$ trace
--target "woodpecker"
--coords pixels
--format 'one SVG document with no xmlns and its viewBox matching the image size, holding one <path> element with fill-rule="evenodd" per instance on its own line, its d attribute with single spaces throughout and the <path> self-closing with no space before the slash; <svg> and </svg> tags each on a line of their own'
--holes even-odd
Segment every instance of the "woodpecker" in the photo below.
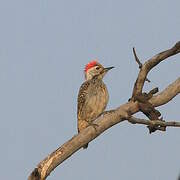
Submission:
<svg viewBox="0 0 180 180">
<path fill-rule="evenodd" d="M 78 97 L 77 114 L 78 124 L 77 122 L 78 129 L 78 133 L 80 132 L 87 127 L 91 125 L 94 125 L 93 122 L 95 119 L 103 113 L 107 105 L 109 99 L 109 95 L 107 89 L 107 88 L 103 81 L 103 78 L 108 71 L 115 67 L 109 67 L 105 68 L 99 63 L 95 60 L 93 60 L 86 65 L 84 71 L 85 78 L 85 82 L 80 86 Z M 89 145 L 87 144 L 82 148 L 86 149 Z"/>
</svg>

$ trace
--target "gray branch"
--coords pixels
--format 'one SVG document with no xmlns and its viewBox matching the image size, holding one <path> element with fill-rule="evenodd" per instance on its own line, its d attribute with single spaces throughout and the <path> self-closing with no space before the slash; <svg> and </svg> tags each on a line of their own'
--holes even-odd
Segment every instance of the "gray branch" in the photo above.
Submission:
<svg viewBox="0 0 180 180">
<path fill-rule="evenodd" d="M 164 60 L 171 56 L 178 54 L 180 51 L 180 41 L 178 42 L 171 48 L 156 55 L 150 59 L 146 61 L 144 65 L 142 67 L 140 71 L 134 87 L 133 92 L 133 96 L 135 96 L 135 94 L 139 94 L 142 93 L 142 88 L 143 90 L 144 83 L 147 77 L 147 75 L 153 67 L 154 67 Z"/>
<path fill-rule="evenodd" d="M 133 124 L 138 124 L 151 126 L 162 127 L 180 127 L 180 122 L 172 121 L 167 122 L 165 121 L 159 120 L 155 120 L 151 121 L 153 120 L 149 120 L 138 118 L 136 118 L 132 116 L 128 118 L 128 121 Z"/>
<path fill-rule="evenodd" d="M 74 136 L 69 140 L 62 145 L 56 150 L 50 154 L 43 160 L 42 160 L 32 172 L 27 180 L 45 180 L 50 173 L 59 165 L 68 158 L 85 145 L 97 137 L 105 131 L 116 124 L 128 119 L 129 123 L 135 123 L 147 125 L 160 126 L 167 126 L 180 127 L 180 122 L 166 122 L 157 120 L 153 121 L 145 120 L 132 117 L 132 115 L 136 113 L 140 110 L 139 105 L 137 101 L 130 101 L 113 110 L 105 112 L 103 115 L 97 118 L 95 122 L 98 125 L 95 130 L 94 127 L 90 126 L 85 129 L 80 133 Z M 145 80 L 149 71 L 155 66 L 165 59 L 176 54 L 180 52 L 180 41 L 175 46 L 170 49 L 160 53 L 153 57 L 144 64 L 142 66 L 135 84 L 134 88 L 133 93 L 142 93 L 142 89 L 144 85 Z M 180 77 L 178 79 L 157 95 L 152 97 L 149 101 L 153 107 L 159 106 L 167 103 L 179 93 L 180 93 Z"/>
</svg>

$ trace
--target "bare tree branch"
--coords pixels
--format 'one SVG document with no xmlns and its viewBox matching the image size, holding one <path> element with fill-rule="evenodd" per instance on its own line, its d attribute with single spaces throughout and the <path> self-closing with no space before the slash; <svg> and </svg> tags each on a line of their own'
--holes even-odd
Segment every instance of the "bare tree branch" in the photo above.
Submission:
<svg viewBox="0 0 180 180">
<path fill-rule="evenodd" d="M 133 48 L 133 52 L 135 59 L 139 66 L 139 69 L 141 69 L 143 64 L 141 63 L 136 53 L 135 48 L 134 46 Z M 147 77 L 145 80 L 150 83 L 151 82 Z"/>
<path fill-rule="evenodd" d="M 138 94 L 142 93 L 142 91 L 146 77 L 147 77 L 147 75 L 152 68 L 167 58 L 171 56 L 175 55 L 180 52 L 180 41 L 178 42 L 171 48 L 156 55 L 147 61 L 145 63 L 141 69 L 139 73 L 138 77 L 133 90 L 133 95 L 134 97 L 137 93 Z"/>
<path fill-rule="evenodd" d="M 135 100 L 131 100 L 128 102 L 113 110 L 105 112 L 98 118 L 94 121 L 98 125 L 96 129 L 92 126 L 90 126 L 85 129 L 80 133 L 76 135 L 69 140 L 52 153 L 48 155 L 45 159 L 41 161 L 29 176 L 28 180 L 45 180 L 50 173 L 59 165 L 77 151 L 82 147 L 97 137 L 101 134 L 106 130 L 116 124 L 128 119 L 129 123 L 135 123 L 147 125 L 152 127 L 156 130 L 164 130 L 162 129 L 168 126 L 179 127 L 180 122 L 165 122 L 160 119 L 156 118 L 152 121 L 137 118 L 133 118 L 132 115 L 142 110 L 146 113 L 152 115 L 151 113 L 157 113 L 154 108 L 161 105 L 169 102 L 173 98 L 180 92 L 180 78 L 171 84 L 164 90 L 158 94 L 154 95 L 158 89 L 156 88 L 148 93 L 142 93 L 142 89 L 146 78 L 149 71 L 155 66 L 163 60 L 170 56 L 172 56 L 180 52 L 180 41 L 174 47 L 168 50 L 158 54 L 149 60 L 144 64 L 142 66 L 137 79 L 134 87 L 133 94 L 137 99 Z M 146 105 L 146 109 L 143 109 L 142 105 Z"/>
<path fill-rule="evenodd" d="M 135 48 L 134 46 L 133 48 L 133 52 L 135 59 L 139 66 L 139 70 L 140 69 L 142 68 L 142 64 L 139 59 L 136 53 Z"/>
<path fill-rule="evenodd" d="M 180 76 L 178 79 L 168 86 L 168 87 L 158 94 L 152 97 L 149 101 L 154 107 L 157 107 L 167 103 L 177 95 L 180 93 Z"/>
<path fill-rule="evenodd" d="M 162 127 L 180 127 L 180 122 L 170 121 L 171 122 L 167 122 L 160 120 L 162 121 L 158 120 L 154 120 L 154 121 L 138 118 L 136 118 L 132 116 L 128 118 L 128 121 L 133 124 L 139 124 L 151 126 Z"/>
<path fill-rule="evenodd" d="M 138 101 L 140 109 L 140 111 L 144 113 L 150 120 L 161 120 L 158 118 L 162 115 L 161 114 L 149 101 L 153 96 L 155 94 L 147 93 L 149 94 L 145 93 L 142 92 L 145 80 L 146 80 L 147 76 L 151 69 L 167 58 L 180 52 L 180 41 L 176 43 L 172 48 L 162 52 L 156 55 L 147 61 L 142 66 L 138 75 L 138 77 L 135 83 L 133 91 L 131 100 L 136 101 Z M 148 126 L 150 133 L 162 129 L 160 130 L 165 131 L 165 127 L 158 128 L 158 130 L 156 127 Z M 136 52 L 135 55 L 136 60 L 137 58 Z M 133 51 L 135 52 L 135 50 Z M 153 92 L 152 90 L 151 92 Z"/>
</svg>

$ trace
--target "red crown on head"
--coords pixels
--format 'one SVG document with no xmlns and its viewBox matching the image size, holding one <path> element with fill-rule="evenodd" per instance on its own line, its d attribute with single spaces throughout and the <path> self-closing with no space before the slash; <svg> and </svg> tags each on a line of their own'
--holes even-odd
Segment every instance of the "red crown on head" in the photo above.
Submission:
<svg viewBox="0 0 180 180">
<path fill-rule="evenodd" d="M 93 60 L 89 62 L 85 67 L 84 71 L 87 72 L 88 70 L 89 69 L 97 65 L 97 61 L 95 60 Z"/>
</svg>

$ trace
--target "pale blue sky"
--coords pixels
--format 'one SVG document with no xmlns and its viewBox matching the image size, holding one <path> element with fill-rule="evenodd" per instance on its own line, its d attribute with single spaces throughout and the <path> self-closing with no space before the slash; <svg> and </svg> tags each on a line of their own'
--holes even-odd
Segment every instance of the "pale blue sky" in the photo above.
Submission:
<svg viewBox="0 0 180 180">
<path fill-rule="evenodd" d="M 180 0 L 156 0 L 149 1 L 139 0 L 135 1 L 109 0 L 93 0 L 89 1 L 81 0 L 32 0 L 28 1 L 22 0 L 0 0 L 0 119 L 1 123 L 0 132 L 1 150 L 0 179 L 7 180 L 15 179 L 20 180 L 26 179 L 39 161 L 70 138 L 76 133 L 76 104 L 78 89 L 84 79 L 83 74 L 84 65 L 92 59 L 97 58 L 104 66 L 116 66 L 107 76 L 105 80 L 109 90 L 110 98 L 108 109 L 114 108 L 127 101 L 131 95 L 134 82 L 138 72 L 138 67 L 133 58 L 132 47 L 136 47 L 139 57 L 144 61 L 157 53 L 170 47 L 180 40 Z M 124 122 L 110 129 L 90 144 L 88 150 L 80 150 L 60 166 L 50 175 L 49 180 L 64 179 L 68 180 L 73 179 L 89 180 L 94 179 L 112 180 L 119 179 L 128 180 L 132 179 L 143 180 L 175 180 L 180 172 L 180 129 L 169 128 L 166 133 L 157 132 L 151 135 L 148 134 L 148 130 L 144 126 L 132 125 Z M 152 82 L 144 87 L 149 90 L 157 85 L 160 91 L 180 75 L 180 54 L 162 63 L 148 75 Z M 159 108 L 166 120 L 179 120 L 180 97 L 176 97 L 169 104 Z"/>
</svg>

